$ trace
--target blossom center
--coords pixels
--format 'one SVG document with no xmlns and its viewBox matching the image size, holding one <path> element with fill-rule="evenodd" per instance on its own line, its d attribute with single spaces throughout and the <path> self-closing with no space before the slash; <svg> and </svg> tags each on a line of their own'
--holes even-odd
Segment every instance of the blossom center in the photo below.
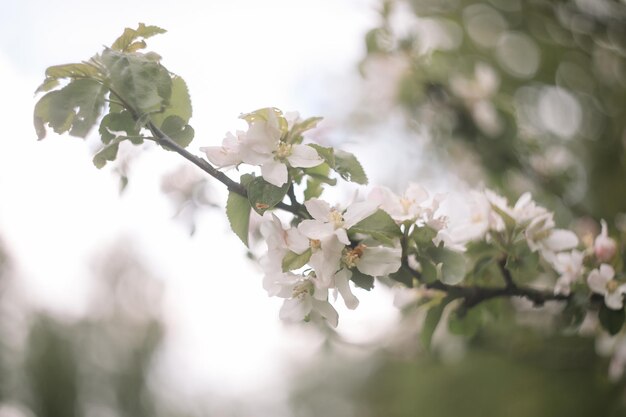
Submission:
<svg viewBox="0 0 626 417">
<path fill-rule="evenodd" d="M 292 144 L 286 143 L 287 142 L 280 141 L 278 145 L 277 149 L 275 152 L 276 157 L 279 159 L 283 159 L 289 157 L 292 153 Z"/>
<path fill-rule="evenodd" d="M 399 201 L 402 207 L 403 211 L 403 212 L 405 215 L 409 213 L 409 210 L 411 206 L 414 202 L 414 200 L 405 197 L 401 197 Z"/>
<path fill-rule="evenodd" d="M 329 213 L 329 218 L 330 222 L 334 224 L 335 229 L 337 229 L 343 226 L 344 222 L 344 220 L 342 214 L 338 211 L 334 209 Z"/>
<path fill-rule="evenodd" d="M 347 249 L 349 248 L 344 249 L 344 252 L 342 256 L 342 260 L 346 267 L 350 268 L 354 268 L 359 260 L 363 254 L 364 250 L 366 249 L 366 245 L 360 244 L 352 249 Z"/>
<path fill-rule="evenodd" d="M 312 294 L 313 290 L 313 286 L 312 282 L 308 280 L 305 280 L 295 285 L 292 292 L 292 297 L 294 298 L 298 298 L 302 299 L 304 297 L 308 294 Z"/>
<path fill-rule="evenodd" d="M 310 247 L 312 250 L 317 250 L 321 248 L 321 241 L 317 239 L 309 239 Z"/>
<path fill-rule="evenodd" d="M 609 293 L 613 293 L 618 289 L 619 285 L 619 283 L 618 282 L 614 280 L 611 280 L 606 283 L 606 288 Z"/>
</svg>

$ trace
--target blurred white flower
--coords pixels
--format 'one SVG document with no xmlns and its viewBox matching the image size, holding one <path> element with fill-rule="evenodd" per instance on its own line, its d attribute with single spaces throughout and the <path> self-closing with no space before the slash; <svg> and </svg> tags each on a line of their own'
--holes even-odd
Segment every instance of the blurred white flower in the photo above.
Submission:
<svg viewBox="0 0 626 417">
<path fill-rule="evenodd" d="M 587 279 L 588 285 L 593 292 L 599 294 L 604 295 L 606 306 L 614 310 L 619 310 L 623 308 L 623 295 L 626 294 L 626 284 L 619 285 L 619 282 L 613 279 L 615 274 L 613 267 L 607 264 L 602 264 L 599 269 L 595 269 L 590 272 Z"/>
</svg>

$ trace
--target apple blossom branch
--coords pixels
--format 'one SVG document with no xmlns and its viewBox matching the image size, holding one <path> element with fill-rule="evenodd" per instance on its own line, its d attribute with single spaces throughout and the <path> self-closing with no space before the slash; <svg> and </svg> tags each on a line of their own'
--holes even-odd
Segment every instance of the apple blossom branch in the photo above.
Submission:
<svg viewBox="0 0 626 417">
<path fill-rule="evenodd" d="M 205 160 L 194 155 L 179 145 L 152 122 L 148 122 L 147 127 L 154 136 L 151 140 L 162 146 L 179 154 L 192 163 L 225 185 L 229 191 L 232 191 L 244 197 L 247 197 L 247 191 L 242 185 L 228 177 L 227 175 L 215 168 Z M 287 204 L 282 202 L 278 203 L 276 207 L 291 213 L 297 216 L 301 216 L 304 218 L 311 218 L 303 205 L 297 202 L 295 198 L 290 196 L 291 204 Z"/>
<path fill-rule="evenodd" d="M 453 285 L 447 284 L 441 281 L 436 281 L 424 284 L 425 288 L 444 292 L 452 299 L 463 299 L 463 303 L 461 307 L 461 311 L 469 309 L 476 306 L 482 302 L 501 297 L 520 297 L 528 299 L 537 307 L 541 306 L 547 301 L 569 301 L 571 298 L 571 293 L 567 295 L 528 287 L 521 287 L 515 284 L 508 269 L 504 266 L 504 262 L 500 260 L 499 265 L 505 279 L 506 287 L 490 287 L 474 285 L 465 286 L 461 285 Z M 403 264 L 420 283 L 424 281 L 422 274 L 418 271 L 410 267 L 407 262 Z"/>
</svg>

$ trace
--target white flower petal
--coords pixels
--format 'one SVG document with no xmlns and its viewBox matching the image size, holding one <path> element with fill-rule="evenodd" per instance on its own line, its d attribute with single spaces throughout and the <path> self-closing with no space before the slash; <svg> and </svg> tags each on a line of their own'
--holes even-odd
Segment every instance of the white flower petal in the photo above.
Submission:
<svg viewBox="0 0 626 417">
<path fill-rule="evenodd" d="M 305 236 L 296 228 L 291 229 L 287 230 L 287 237 L 286 237 L 288 249 L 298 254 L 301 254 L 310 248 L 309 239 Z"/>
<path fill-rule="evenodd" d="M 233 166 L 238 164 L 242 162 L 240 155 L 237 151 L 230 150 L 224 147 L 209 146 L 211 147 L 203 147 L 199 149 L 205 153 L 208 160 L 214 165 L 220 168 L 224 167 Z"/>
<path fill-rule="evenodd" d="M 300 297 L 291 299 L 286 299 L 283 304 L 279 312 L 279 318 L 283 320 L 290 321 L 301 321 L 311 312 L 312 308 L 312 301 L 310 296 L 304 296 Z"/>
<path fill-rule="evenodd" d="M 607 280 L 607 282 L 615 276 L 615 272 L 614 268 L 610 265 L 606 264 L 601 264 L 599 270 L 600 275 Z"/>
<path fill-rule="evenodd" d="M 401 265 L 401 248 L 377 247 L 366 247 L 363 254 L 356 264 L 357 269 L 362 273 L 373 276 L 384 276 L 397 271 Z"/>
<path fill-rule="evenodd" d="M 321 164 L 323 160 L 318 154 L 316 150 L 309 146 L 305 145 L 293 145 L 291 155 L 287 157 L 287 159 L 292 167 L 296 167 L 307 168 L 314 167 Z"/>
<path fill-rule="evenodd" d="M 317 220 L 303 220 L 298 226 L 298 230 L 305 236 L 310 239 L 321 240 L 333 235 L 334 231 L 334 226 L 330 223 L 323 223 Z"/>
<path fill-rule="evenodd" d="M 353 226 L 360 221 L 366 218 L 374 213 L 378 208 L 378 203 L 371 201 L 365 201 L 363 202 L 355 203 L 349 206 L 345 213 L 343 214 L 344 224 L 345 229 L 348 229 Z"/>
<path fill-rule="evenodd" d="M 261 166 L 261 172 L 264 179 L 269 183 L 279 187 L 283 186 L 287 182 L 288 174 L 287 167 L 283 164 L 277 161 L 272 161 L 267 163 L 266 163 Z"/>
<path fill-rule="evenodd" d="M 335 231 L 335 236 L 336 234 L 338 240 L 344 244 L 347 245 L 351 244 L 350 243 L 350 241 L 347 235 L 347 233 L 345 229 L 341 228 L 336 230 Z"/>
<path fill-rule="evenodd" d="M 349 279 L 352 274 L 350 270 L 345 268 L 336 273 L 335 278 L 335 284 L 344 301 L 345 305 L 350 309 L 354 309 L 359 305 L 359 300 L 355 297 L 350 288 Z"/>
<path fill-rule="evenodd" d="M 593 269 L 589 274 L 587 278 L 587 282 L 591 290 L 596 293 L 601 294 L 606 294 L 606 285 L 610 279 L 600 274 L 600 271 L 597 269 Z"/>
<path fill-rule="evenodd" d="M 333 327 L 337 327 L 338 323 L 338 313 L 331 304 L 327 301 L 312 300 L 313 305 L 313 309 L 326 319 L 327 322 Z"/>
<path fill-rule="evenodd" d="M 314 198 L 307 201 L 304 204 L 308 211 L 314 219 L 319 221 L 328 222 L 330 217 L 331 209 L 330 205 L 326 201 Z"/>
<path fill-rule="evenodd" d="M 579 241 L 577 235 L 571 231 L 562 229 L 554 229 L 550 235 L 542 243 L 550 250 L 555 252 L 559 252 L 565 250 L 571 249 L 577 246 Z"/>
<path fill-rule="evenodd" d="M 404 194 L 405 198 L 412 200 L 414 204 L 418 204 L 422 203 L 428 199 L 429 195 L 427 191 L 421 186 L 415 183 L 411 183 L 408 187 Z"/>
<path fill-rule="evenodd" d="M 607 307 L 614 310 L 618 310 L 622 309 L 623 305 L 623 295 L 620 291 L 616 291 L 614 292 L 605 294 L 605 303 Z"/>
</svg>

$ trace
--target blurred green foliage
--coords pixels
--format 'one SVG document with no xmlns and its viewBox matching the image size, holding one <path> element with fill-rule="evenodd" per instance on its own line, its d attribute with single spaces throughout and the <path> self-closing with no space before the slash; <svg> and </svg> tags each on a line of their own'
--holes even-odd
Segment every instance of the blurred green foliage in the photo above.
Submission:
<svg viewBox="0 0 626 417">
<path fill-rule="evenodd" d="M 386 0 L 381 3 L 380 24 L 366 35 L 367 56 L 362 65 L 364 72 L 372 61 L 389 61 L 389 69 L 400 61 L 403 66 L 394 84 L 396 102 L 404 109 L 408 121 L 428 128 L 439 150 L 445 150 L 444 166 L 467 168 L 469 161 L 474 160 L 473 168 L 482 169 L 484 176 L 474 179 L 474 185 L 486 179 L 488 185 L 512 198 L 530 189 L 539 200 L 556 210 L 563 220 L 588 215 L 613 222 L 617 214 L 626 211 L 626 11 L 624 2 L 608 0 L 492 0 L 479 2 L 464 0 Z M 382 78 L 392 75 L 382 65 L 377 73 Z M 468 178 L 468 171 L 459 173 Z"/>
</svg>

